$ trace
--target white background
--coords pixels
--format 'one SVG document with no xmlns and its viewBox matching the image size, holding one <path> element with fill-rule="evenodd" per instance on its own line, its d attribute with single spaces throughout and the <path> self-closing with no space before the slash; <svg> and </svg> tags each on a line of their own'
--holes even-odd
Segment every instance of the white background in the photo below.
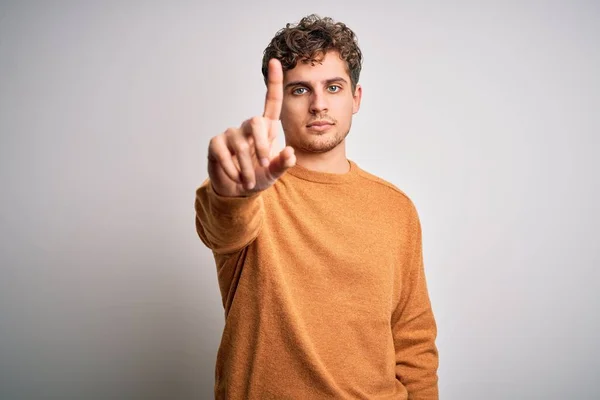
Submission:
<svg viewBox="0 0 600 400">
<path fill-rule="evenodd" d="M 390 1 L 206 2 L 190 1 L 136 2 L 0 1 L 0 399 L 211 399 L 216 353 L 223 325 L 223 312 L 213 258 L 194 233 L 194 189 L 206 178 L 206 150 L 209 138 L 261 111 L 265 89 L 260 71 L 262 52 L 278 29 L 313 12 L 346 22 L 357 34 L 365 59 L 361 82 L 364 88 L 363 104 L 348 138 L 348 156 L 365 169 L 393 183 L 413 198 L 421 217 L 427 278 L 439 332 L 441 399 L 599 399 L 599 302 L 600 144 L 600 5 L 593 1 L 394 2 Z"/>
</svg>

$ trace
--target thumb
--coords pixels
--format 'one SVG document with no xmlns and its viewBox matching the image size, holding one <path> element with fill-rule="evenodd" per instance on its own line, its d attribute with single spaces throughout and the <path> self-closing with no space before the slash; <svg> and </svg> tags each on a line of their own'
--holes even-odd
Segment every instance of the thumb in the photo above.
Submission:
<svg viewBox="0 0 600 400">
<path fill-rule="evenodd" d="M 292 167 L 296 164 L 296 158 L 293 147 L 287 146 L 275 157 L 271 160 L 268 169 L 271 176 L 273 180 L 276 180 L 284 174 L 286 170 Z"/>
</svg>

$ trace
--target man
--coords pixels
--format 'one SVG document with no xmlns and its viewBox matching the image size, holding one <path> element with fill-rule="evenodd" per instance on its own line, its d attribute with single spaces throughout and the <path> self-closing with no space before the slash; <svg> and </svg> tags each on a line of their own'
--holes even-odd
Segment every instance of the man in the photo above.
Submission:
<svg viewBox="0 0 600 400">
<path fill-rule="evenodd" d="M 215 398 L 222 399 L 438 399 L 438 353 L 435 343 L 437 329 L 430 303 L 422 261 L 421 230 L 416 208 L 408 197 L 393 185 L 368 173 L 346 158 L 345 143 L 354 113 L 359 111 L 362 89 L 358 82 L 363 59 L 354 34 L 345 24 L 312 15 L 279 31 L 265 50 L 262 69 L 267 87 L 264 114 L 244 121 L 239 128 L 231 128 L 211 139 L 208 152 L 208 178 L 196 192 L 196 225 L 200 240 L 214 252 L 226 319 L 216 364 Z M 287 146 L 278 153 L 273 150 L 280 118 Z"/>
</svg>

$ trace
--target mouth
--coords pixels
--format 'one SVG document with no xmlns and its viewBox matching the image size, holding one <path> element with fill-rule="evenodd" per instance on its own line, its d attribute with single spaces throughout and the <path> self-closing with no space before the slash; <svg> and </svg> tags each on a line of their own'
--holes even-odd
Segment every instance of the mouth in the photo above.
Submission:
<svg viewBox="0 0 600 400">
<path fill-rule="evenodd" d="M 333 126 L 334 124 L 330 122 L 326 121 L 316 121 L 306 125 L 307 128 L 314 131 L 319 131 L 319 132 L 327 130 Z"/>
</svg>

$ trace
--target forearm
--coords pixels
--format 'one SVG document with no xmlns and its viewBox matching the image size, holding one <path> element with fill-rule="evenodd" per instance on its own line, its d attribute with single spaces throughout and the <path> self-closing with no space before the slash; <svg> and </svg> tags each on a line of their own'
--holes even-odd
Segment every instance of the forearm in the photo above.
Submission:
<svg viewBox="0 0 600 400">
<path fill-rule="evenodd" d="M 196 230 L 204 244 L 216 253 L 228 253 L 236 251 L 246 246 L 256 238 L 262 224 L 264 210 L 263 201 L 260 192 L 248 197 L 227 197 L 221 196 L 214 191 L 208 179 L 197 189 L 195 202 L 196 218 Z"/>
<path fill-rule="evenodd" d="M 430 306 L 421 300 L 422 305 L 414 306 L 409 315 L 405 316 L 394 325 L 394 343 L 396 351 L 396 377 L 406 386 L 410 399 L 417 399 L 438 400 L 438 380 L 437 371 L 439 363 L 438 352 L 435 342 L 437 334 L 437 326 Z"/>
<path fill-rule="evenodd" d="M 424 268 L 422 252 L 421 225 L 415 208 L 413 210 L 409 225 L 405 257 L 399 269 L 399 283 L 400 298 L 392 315 L 392 326 L 396 356 L 396 377 L 404 384 L 408 391 L 410 399 L 417 399 L 438 400 L 438 378 L 437 371 L 439 363 L 438 350 L 435 343 L 437 335 L 437 327 L 430 300 Z"/>
</svg>

